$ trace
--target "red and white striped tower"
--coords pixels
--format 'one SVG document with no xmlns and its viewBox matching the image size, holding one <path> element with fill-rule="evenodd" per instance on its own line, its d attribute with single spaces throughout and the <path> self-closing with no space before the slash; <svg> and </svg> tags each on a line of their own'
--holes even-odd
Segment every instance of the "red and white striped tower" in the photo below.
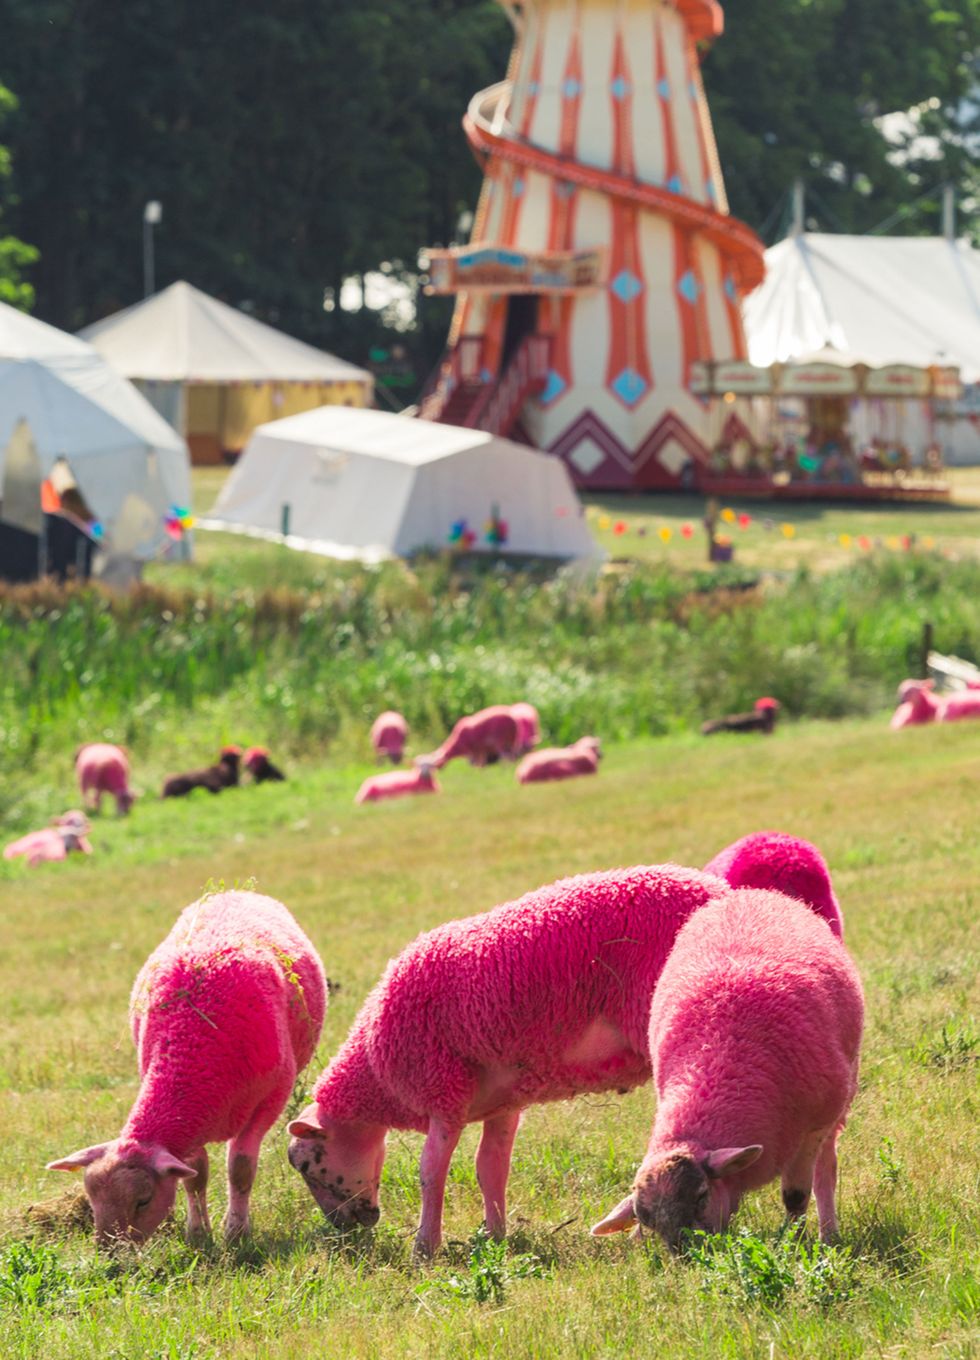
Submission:
<svg viewBox="0 0 980 1360">
<path fill-rule="evenodd" d="M 578 484 L 601 489 L 676 487 L 707 457 L 707 409 L 689 388 L 695 361 L 746 357 L 739 299 L 763 279 L 763 243 L 729 214 L 710 118 L 700 77 L 699 50 L 722 32 L 723 12 L 715 0 L 526 0 L 515 10 L 503 0 L 518 30 L 508 80 L 476 95 L 464 120 L 465 131 L 486 172 L 469 247 L 430 252 L 432 291 L 458 294 L 443 380 L 422 411 L 431 418 L 519 433 L 566 460 Z"/>
</svg>

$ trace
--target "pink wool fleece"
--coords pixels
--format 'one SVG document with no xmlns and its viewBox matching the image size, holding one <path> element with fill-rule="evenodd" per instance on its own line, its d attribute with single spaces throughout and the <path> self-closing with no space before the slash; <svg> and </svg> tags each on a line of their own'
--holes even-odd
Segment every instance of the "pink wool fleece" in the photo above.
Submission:
<svg viewBox="0 0 980 1360">
<path fill-rule="evenodd" d="M 441 792 L 440 786 L 434 774 L 427 768 L 413 768 L 409 770 L 392 771 L 368 777 L 361 785 L 355 797 L 355 804 L 361 804 L 391 798 L 420 794 Z"/>
<path fill-rule="evenodd" d="M 326 982 L 316 951 L 283 904 L 254 892 L 234 891 L 216 894 L 186 908 L 167 937 L 148 959 L 134 983 L 130 1004 L 131 1029 L 138 1053 L 141 1087 L 120 1136 L 120 1143 L 160 1144 L 181 1158 L 208 1143 L 232 1139 L 259 1109 L 267 1129 L 285 1106 L 297 1074 L 311 1059 L 321 1032 L 326 1004 Z"/>
<path fill-rule="evenodd" d="M 584 737 L 569 747 L 563 748 L 544 748 L 525 756 L 517 766 L 516 777 L 518 783 L 545 782 L 597 773 L 600 755 L 598 741 L 592 737 Z"/>
<path fill-rule="evenodd" d="M 367 1118 L 394 1128 L 425 1130 L 432 1114 L 461 1125 L 493 1112 L 593 1091 L 633 1087 L 649 1076 L 646 1035 L 651 991 L 677 933 L 689 915 L 722 890 L 717 878 L 671 865 L 617 870 L 565 879 L 480 915 L 449 923 L 421 936 L 393 961 L 357 1016 L 347 1041 L 314 1088 L 314 1101 L 325 1114 L 344 1119 Z"/>
<path fill-rule="evenodd" d="M 396 761 L 401 759 L 408 734 L 408 725 L 404 717 L 396 711 L 384 711 L 373 723 L 370 734 L 372 745 L 377 755 L 383 755 Z"/>
<path fill-rule="evenodd" d="M 100 810 L 103 793 L 115 797 L 119 813 L 125 815 L 135 800 L 135 796 L 129 786 L 130 768 L 126 752 L 118 746 L 106 743 L 93 743 L 81 747 L 76 756 L 75 766 L 81 792 L 88 805 Z"/>
<path fill-rule="evenodd" d="M 777 893 L 742 888 L 699 912 L 681 931 L 654 993 L 649 1033 L 657 1101 L 656 1117 L 644 1167 L 680 1147 L 698 1156 L 711 1150 L 762 1146 L 757 1160 L 729 1178 L 726 1187 L 732 1211 L 743 1193 L 793 1169 L 808 1138 L 822 1131 L 833 1146 L 855 1093 L 863 1022 L 863 994 L 859 975 L 841 943 L 831 938 L 809 910 Z"/>
<path fill-rule="evenodd" d="M 473 766 L 483 766 L 502 757 L 512 759 L 520 755 L 524 749 L 523 741 L 532 737 L 527 717 L 516 717 L 511 707 L 497 704 L 460 719 L 442 745 L 429 755 L 416 758 L 416 763 L 440 769 L 451 759 L 466 757 Z"/>
<path fill-rule="evenodd" d="M 757 888 L 774 889 L 807 904 L 816 914 L 824 919 L 838 939 L 843 937 L 842 913 L 833 889 L 828 865 L 817 847 L 803 839 L 779 832 L 765 831 L 746 836 L 719 852 L 705 867 L 705 871 L 723 879 L 733 888 Z"/>
</svg>

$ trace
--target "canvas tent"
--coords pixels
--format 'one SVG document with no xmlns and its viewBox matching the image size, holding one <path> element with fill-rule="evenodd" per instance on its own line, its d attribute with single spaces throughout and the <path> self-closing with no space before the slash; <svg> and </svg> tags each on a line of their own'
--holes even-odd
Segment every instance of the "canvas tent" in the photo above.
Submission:
<svg viewBox="0 0 980 1360">
<path fill-rule="evenodd" d="M 974 403 L 980 382 L 980 252 L 965 242 L 945 238 L 883 237 L 802 233 L 788 237 L 766 251 L 767 279 L 744 301 L 743 316 L 752 363 L 761 366 L 800 360 L 824 349 L 871 366 L 904 364 L 922 368 L 956 366 L 969 390 L 963 404 L 942 424 L 943 443 L 955 461 L 980 461 L 980 405 L 971 421 L 969 385 L 974 385 Z"/>
<path fill-rule="evenodd" d="M 593 557 L 597 552 L 565 467 L 559 459 L 487 433 L 374 411 L 326 407 L 262 425 L 256 432 L 221 492 L 212 516 L 201 527 L 242 531 L 286 541 L 289 545 L 337 558 L 378 561 L 427 547 L 444 548 L 453 536 L 473 533 L 472 551 L 494 551 L 486 530 L 495 513 L 506 525 L 507 552 L 561 558 Z"/>
<path fill-rule="evenodd" d="M 366 407 L 373 401 L 373 379 L 369 373 L 291 337 L 207 295 L 186 282 L 178 282 L 147 299 L 90 326 L 80 333 L 121 373 L 132 380 L 163 416 L 188 440 L 194 464 L 217 463 L 240 452 L 254 428 L 262 422 L 326 404 Z"/>
<path fill-rule="evenodd" d="M 121 521 L 141 524 L 139 535 L 126 547 L 139 557 L 152 557 L 165 541 L 164 519 L 171 505 L 188 506 L 190 495 L 189 462 L 185 443 L 151 407 L 130 383 L 116 373 L 87 343 L 0 303 L 0 486 L 3 482 L 6 452 L 19 422 L 26 422 L 35 446 L 41 476 L 48 477 L 58 458 L 67 461 L 82 495 L 110 539 Z"/>
</svg>

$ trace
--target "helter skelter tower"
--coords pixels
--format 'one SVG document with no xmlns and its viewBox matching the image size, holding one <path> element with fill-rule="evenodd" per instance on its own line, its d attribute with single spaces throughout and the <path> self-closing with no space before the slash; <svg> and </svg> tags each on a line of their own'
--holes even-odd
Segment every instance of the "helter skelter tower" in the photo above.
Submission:
<svg viewBox="0 0 980 1360">
<path fill-rule="evenodd" d="M 689 389 L 695 362 L 745 358 L 739 299 L 763 279 L 763 245 L 750 229 L 730 216 L 699 66 L 699 52 L 722 32 L 723 12 L 715 0 L 526 0 L 514 6 L 502 0 L 518 32 L 507 79 L 474 97 L 463 125 L 485 175 L 469 246 L 429 252 L 430 291 L 458 295 L 446 360 L 421 413 L 428 418 L 514 435 L 564 458 L 578 484 L 594 488 L 667 488 L 685 483 L 707 457 L 707 408 Z"/>
</svg>

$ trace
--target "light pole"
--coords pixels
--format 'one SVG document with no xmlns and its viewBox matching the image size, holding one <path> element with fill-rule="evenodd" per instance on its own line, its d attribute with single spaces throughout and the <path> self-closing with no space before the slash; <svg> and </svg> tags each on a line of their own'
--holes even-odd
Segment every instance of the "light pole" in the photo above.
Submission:
<svg viewBox="0 0 980 1360">
<path fill-rule="evenodd" d="M 162 204 L 156 200 L 150 200 L 145 205 L 143 215 L 143 257 L 144 297 L 149 297 L 155 290 L 154 263 L 154 244 L 153 229 L 162 220 Z"/>
</svg>

